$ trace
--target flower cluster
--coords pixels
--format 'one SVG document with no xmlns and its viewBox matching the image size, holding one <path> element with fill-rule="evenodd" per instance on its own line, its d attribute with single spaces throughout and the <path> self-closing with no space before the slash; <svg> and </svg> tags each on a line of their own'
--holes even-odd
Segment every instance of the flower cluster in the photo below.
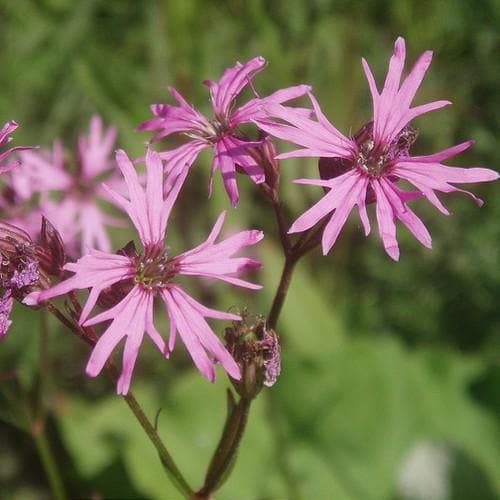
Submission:
<svg viewBox="0 0 500 500">
<path fill-rule="evenodd" d="M 455 184 L 492 181 L 500 176 L 490 168 L 457 168 L 442 163 L 471 146 L 471 140 L 428 155 L 412 156 L 410 152 L 418 134 L 410 124 L 414 118 L 450 104 L 444 100 L 410 107 L 431 61 L 432 53 L 424 51 L 404 80 L 405 41 L 397 38 L 385 81 L 380 93 L 369 65 L 362 60 L 373 103 L 373 118 L 353 136 L 346 136 L 326 119 L 309 85 L 292 86 L 259 98 L 251 79 L 267 65 L 261 56 L 226 69 L 218 82 L 207 80 L 213 116 L 204 116 L 171 87 L 169 91 L 178 104 L 156 104 L 151 107 L 154 116 L 140 124 L 138 130 L 155 131 L 143 159 L 132 161 L 123 150 L 117 150 L 114 162 L 110 156 L 115 140 L 115 128 L 104 129 L 100 117 L 91 118 L 89 136 L 80 136 L 74 169 L 68 169 L 61 144 L 55 141 L 52 151 L 23 151 L 16 160 L 4 161 L 17 147 L 0 154 L 0 172 L 11 171 L 1 205 L 10 223 L 0 223 L 0 289 L 0 337 L 9 328 L 13 297 L 33 307 L 69 293 L 74 306 L 76 290 L 89 290 L 84 308 L 75 308 L 81 330 L 104 324 L 85 368 L 88 376 L 98 376 L 118 345 L 124 341 L 121 372 L 116 391 L 127 394 L 143 337 L 147 336 L 165 359 L 169 357 L 179 336 L 200 373 L 211 381 L 215 379 L 215 361 L 227 372 L 240 394 L 252 399 L 264 385 L 272 386 L 280 373 L 280 339 L 261 315 L 252 325 L 245 316 L 206 307 L 185 291 L 184 280 L 190 277 L 221 281 L 255 291 L 261 287 L 240 277 L 244 271 L 260 268 L 260 261 L 236 254 L 262 240 L 261 230 L 244 230 L 220 239 L 225 213 L 220 214 L 206 240 L 184 253 L 172 254 L 165 242 L 170 214 L 191 168 L 203 148 L 213 152 L 209 186 L 211 192 L 214 173 L 219 170 L 231 205 L 239 204 L 237 172 L 251 178 L 279 211 L 279 160 L 294 157 L 319 157 L 320 179 L 298 179 L 294 182 L 322 187 L 327 193 L 293 222 L 288 233 L 307 232 L 328 215 L 322 235 L 323 254 L 329 253 L 353 208 L 357 207 L 366 235 L 371 231 L 367 205 L 374 203 L 379 233 L 387 254 L 396 261 L 400 257 L 395 224 L 399 219 L 424 246 L 431 247 L 431 235 L 408 203 L 423 196 L 443 214 L 450 214 L 436 193 L 465 192 L 481 203 L 473 194 L 458 188 Z M 137 231 L 140 247 L 131 242 L 113 254 L 105 225 L 119 223 L 96 205 L 96 196 L 111 202 L 128 216 Z M 15 211 L 20 201 L 32 200 L 35 195 L 40 200 L 36 212 L 51 218 L 56 230 L 44 218 L 39 243 L 34 244 L 26 232 L 12 224 L 30 226 L 30 222 Z M 170 332 L 166 340 L 154 324 L 154 309 L 157 302 L 164 304 Z M 178 134 L 189 140 L 159 153 L 150 145 L 163 138 Z M 233 320 L 233 327 L 226 329 L 226 347 L 217 336 L 206 319 Z M 278 154 L 272 136 L 299 145 L 300 149 Z M 290 100 L 308 95 L 313 109 L 284 105 Z M 63 243 L 74 254 L 75 243 L 80 246 L 80 259 L 66 264 Z M 247 85 L 255 94 L 247 103 L 236 105 L 235 101 Z M 0 132 L 0 147 L 8 142 L 7 135 L 17 126 L 11 121 Z M 278 215 L 281 237 L 289 244 L 282 212 Z M 143 161 L 146 175 L 140 176 L 134 165 Z M 64 278 L 51 287 L 49 276 Z M 284 246 L 285 252 L 298 247 Z M 404 189 L 405 181 L 414 188 Z"/>
</svg>

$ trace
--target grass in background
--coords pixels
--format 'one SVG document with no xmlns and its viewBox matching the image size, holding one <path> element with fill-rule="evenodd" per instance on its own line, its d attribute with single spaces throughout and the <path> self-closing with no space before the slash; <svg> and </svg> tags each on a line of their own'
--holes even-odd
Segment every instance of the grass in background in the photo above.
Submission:
<svg viewBox="0 0 500 500">
<path fill-rule="evenodd" d="M 223 499 L 410 499 L 411 482 L 401 483 L 401 470 L 421 443 L 432 443 L 424 462 L 433 463 L 433 450 L 443 450 L 450 466 L 441 470 L 451 499 L 500 499 L 499 463 L 500 315 L 498 304 L 500 293 L 500 199 L 493 184 L 481 189 L 487 204 L 480 210 L 468 199 L 450 196 L 446 201 L 456 215 L 446 219 L 428 207 L 416 205 L 434 236 L 434 250 L 427 251 L 401 229 L 402 262 L 394 264 L 387 258 L 375 233 L 365 240 L 355 217 L 328 258 L 316 252 L 301 263 L 279 327 L 285 340 L 282 379 L 257 405 L 233 475 L 217 497 Z M 22 125 L 15 136 L 16 143 L 49 146 L 57 135 L 70 144 L 95 111 L 119 128 L 119 145 L 139 156 L 149 136 L 132 131 L 148 114 L 148 104 L 168 100 L 165 85 L 174 85 L 200 109 L 208 107 L 208 92 L 200 81 L 217 76 L 236 61 L 263 54 L 270 66 L 255 79 L 262 95 L 279 87 L 304 82 L 311 83 L 326 112 L 342 131 L 357 130 L 370 116 L 371 102 L 359 59 L 366 56 L 380 82 L 396 35 L 406 37 L 411 62 L 423 49 L 435 49 L 435 59 L 417 99 L 421 102 L 448 97 L 454 105 L 419 121 L 421 151 L 430 152 L 472 137 L 478 144 L 458 160 L 463 164 L 499 166 L 500 117 L 500 65 L 495 61 L 500 50 L 500 8 L 493 1 L 370 1 L 229 0 L 137 1 L 5 0 L 0 2 L 1 75 L 0 114 L 3 120 L 14 118 Z M 141 431 L 104 377 L 89 381 L 82 373 L 87 354 L 66 332 L 57 329 L 51 337 L 49 386 L 50 434 L 57 451 L 68 491 L 74 496 L 176 498 Z M 151 416 L 161 407 L 160 431 L 192 481 L 198 483 L 223 421 L 225 381 L 210 386 L 192 369 L 181 351 L 165 364 L 151 348 L 138 363 L 133 388 Z M 14 324 L 0 349 L 0 498 L 48 498 L 47 487 L 33 445 L 21 429 L 28 424 L 4 401 L 10 390 L 18 401 L 36 383 L 38 316 L 18 307 Z M 181 249 L 199 241 L 227 201 L 218 180 L 212 201 L 206 205 L 207 158 L 194 167 L 173 218 L 172 245 Z M 242 177 L 242 204 L 228 215 L 230 227 L 263 226 L 267 236 L 261 250 L 263 290 L 249 306 L 265 313 L 282 265 L 269 211 L 252 184 Z M 287 183 L 284 194 L 292 219 L 314 198 L 315 193 Z M 316 174 L 314 161 L 288 160 L 282 163 L 283 180 Z M 218 286 L 203 291 L 224 307 L 241 303 L 241 296 L 218 294 Z M 127 241 L 127 234 L 117 234 L 117 246 Z"/>
</svg>

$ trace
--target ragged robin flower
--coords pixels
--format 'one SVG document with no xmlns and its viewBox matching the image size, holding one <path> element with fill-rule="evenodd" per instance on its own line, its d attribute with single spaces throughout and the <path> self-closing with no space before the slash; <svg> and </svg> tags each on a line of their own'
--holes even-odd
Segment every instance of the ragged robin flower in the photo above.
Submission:
<svg viewBox="0 0 500 500">
<path fill-rule="evenodd" d="M 266 105 L 266 111 L 278 121 L 270 122 L 257 122 L 259 126 L 270 134 L 304 147 L 281 155 L 277 158 L 302 157 L 320 157 L 321 179 L 296 179 L 296 183 L 321 186 L 328 191 L 321 200 L 303 213 L 292 225 L 289 232 L 302 232 L 312 227 L 326 216 L 330 217 L 323 231 L 322 244 L 324 255 L 330 251 L 353 208 L 357 206 L 366 236 L 371 231 L 366 205 L 375 200 L 378 228 L 386 253 L 395 260 L 399 260 L 399 248 L 396 236 L 396 219 L 400 220 L 423 246 L 431 248 L 431 236 L 423 223 L 407 203 L 423 196 L 442 213 L 450 215 L 436 193 L 464 192 L 472 196 L 478 203 L 483 203 L 471 193 L 453 185 L 498 180 L 499 173 L 486 168 L 462 168 L 446 166 L 442 162 L 470 147 L 473 142 L 467 141 L 430 155 L 412 156 L 409 150 L 417 135 L 409 124 L 416 117 L 451 103 L 443 100 L 411 107 L 411 103 L 431 62 L 432 52 L 427 50 L 418 59 L 407 77 L 401 82 L 406 53 L 404 39 L 397 38 L 382 92 L 378 91 L 373 75 L 366 61 L 362 60 L 373 101 L 373 119 L 353 137 L 345 136 L 327 120 L 314 96 L 310 95 L 317 120 L 313 120 L 280 105 Z M 406 181 L 417 189 L 408 191 L 400 185 L 400 181 Z"/>
<path fill-rule="evenodd" d="M 155 104 L 150 107 L 155 116 L 139 125 L 138 130 L 157 131 L 151 142 L 176 133 L 182 133 L 191 140 L 176 148 L 161 153 L 161 157 L 174 169 L 190 168 L 201 151 L 206 148 L 212 149 L 213 153 L 209 190 L 211 192 L 214 172 L 220 170 L 226 192 L 233 206 L 238 205 L 239 195 L 236 179 L 237 170 L 244 172 L 256 183 L 262 183 L 265 179 L 264 171 L 247 149 L 259 143 L 250 140 L 240 131 L 239 126 L 260 118 L 265 119 L 266 114 L 263 109 L 263 104 L 279 104 L 304 95 L 311 87 L 304 85 L 294 86 L 279 90 L 266 97 L 255 97 L 239 107 L 234 106 L 235 100 L 246 85 L 251 85 L 251 80 L 254 75 L 264 69 L 267 61 L 262 57 L 256 57 L 243 64 L 238 63 L 233 67 L 226 69 L 218 82 L 208 80 L 204 82 L 209 88 L 213 114 L 211 118 L 204 116 L 186 101 L 175 88 L 167 88 L 179 105 Z"/>
<path fill-rule="evenodd" d="M 122 225 L 120 221 L 105 212 L 100 205 L 100 200 L 107 200 L 107 195 L 100 186 L 103 181 L 120 190 L 121 178 L 112 157 L 117 132 L 114 127 L 104 128 L 102 120 L 97 114 L 91 118 L 88 134 L 79 135 L 75 154 L 66 155 L 62 143 L 56 139 L 51 150 L 43 149 L 19 153 L 22 165 L 10 173 L 10 180 L 3 194 L 2 204 L 5 215 L 11 223 L 24 227 L 31 235 L 39 225 L 41 216 L 48 218 L 61 234 L 65 242 L 68 253 L 76 257 L 82 255 L 91 247 L 110 252 L 111 247 L 107 225 Z"/>
<path fill-rule="evenodd" d="M 171 255 L 164 242 L 169 215 L 187 173 L 170 172 L 163 183 L 163 163 L 157 153 L 149 149 L 146 155 L 146 189 L 142 187 L 132 163 L 123 150 L 117 152 L 116 159 L 127 185 L 129 200 L 107 187 L 105 188 L 116 204 L 127 213 L 138 232 L 142 247 L 138 253 L 131 244 L 115 254 L 94 250 L 77 261 L 66 265 L 65 269 L 75 274 L 46 291 L 33 293 L 24 300 L 28 304 L 35 304 L 77 289 L 91 289 L 79 320 L 80 324 L 87 326 L 109 321 L 92 352 L 85 371 L 90 376 L 98 375 L 118 343 L 125 338 L 121 372 L 117 388 L 118 393 L 127 394 L 141 343 L 145 332 L 166 358 L 173 349 L 178 332 L 197 368 L 209 380 L 215 379 L 214 360 L 218 361 L 232 378 L 240 379 L 240 371 L 237 364 L 208 324 L 205 318 L 232 320 L 241 319 L 238 315 L 211 309 L 198 302 L 185 292 L 179 282 L 181 276 L 196 276 L 221 280 L 238 286 L 254 289 L 261 287 L 238 278 L 243 270 L 259 267 L 260 263 L 250 258 L 233 256 L 241 249 L 256 243 L 263 237 L 262 231 L 252 230 L 242 231 L 218 242 L 215 241 L 220 234 L 225 214 L 221 214 L 206 241 L 194 248 L 179 255 Z M 169 320 L 170 332 L 167 344 L 154 325 L 152 309 L 156 298 L 165 304 Z M 109 289 L 118 285 L 117 302 L 109 309 L 89 318 L 103 291 L 109 296 Z"/>
</svg>

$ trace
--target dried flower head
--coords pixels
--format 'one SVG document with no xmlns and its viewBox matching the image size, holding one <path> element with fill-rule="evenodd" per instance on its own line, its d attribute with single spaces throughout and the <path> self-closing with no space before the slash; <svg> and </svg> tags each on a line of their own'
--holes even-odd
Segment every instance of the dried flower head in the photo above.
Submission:
<svg viewBox="0 0 500 500">
<path fill-rule="evenodd" d="M 249 398 L 255 397 L 261 389 L 263 385 L 269 387 L 273 386 L 279 376 L 281 368 L 280 348 L 279 337 L 273 329 L 267 328 L 265 318 L 261 316 L 251 316 L 244 310 L 241 321 L 234 321 L 232 327 L 226 328 L 225 333 L 226 346 L 229 351 L 240 367 L 242 375 L 241 379 L 233 382 L 240 395 Z"/>
</svg>

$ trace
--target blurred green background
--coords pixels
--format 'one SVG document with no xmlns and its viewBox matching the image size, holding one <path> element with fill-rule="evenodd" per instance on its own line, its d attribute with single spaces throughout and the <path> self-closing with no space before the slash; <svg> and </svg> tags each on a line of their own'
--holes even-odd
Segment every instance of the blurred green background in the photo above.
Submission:
<svg viewBox="0 0 500 500">
<path fill-rule="evenodd" d="M 278 327 L 283 339 L 282 375 L 277 384 L 256 402 L 235 470 L 216 497 L 225 500 L 333 499 L 338 500 L 500 499 L 500 257 L 500 198 L 497 184 L 473 187 L 487 202 L 480 210 L 466 196 L 443 197 L 455 215 L 446 219 L 423 201 L 414 204 L 433 234 L 434 248 L 429 252 L 400 227 L 401 261 L 394 264 L 385 254 L 375 232 L 366 240 L 354 216 L 328 257 L 314 251 L 300 263 Z M 133 132 L 136 125 L 149 116 L 148 104 L 167 101 L 166 84 L 175 86 L 200 110 L 209 111 L 208 94 L 202 79 L 217 79 L 224 68 L 259 54 L 267 58 L 270 66 L 254 80 L 262 96 L 280 87 L 310 82 L 330 119 L 344 132 L 355 131 L 370 118 L 371 102 L 359 59 L 366 56 L 381 83 L 395 37 L 406 37 L 409 65 L 424 49 L 433 48 L 436 57 L 415 102 L 449 98 L 455 105 L 417 120 L 420 135 L 413 151 L 425 154 L 472 137 L 478 142 L 454 164 L 500 166 L 500 4 L 494 0 L 417 1 L 239 0 L 145 0 L 1 0 L 0 5 L 0 121 L 15 118 L 21 125 L 14 143 L 48 146 L 57 135 L 71 148 L 78 132 L 87 129 L 89 116 L 97 112 L 119 129 L 118 145 L 139 156 L 150 134 Z M 150 444 L 107 378 L 87 379 L 83 374 L 88 352 L 70 333 L 53 324 L 42 400 L 48 409 L 47 434 L 70 498 L 179 498 L 166 479 Z M 204 469 L 223 425 L 225 380 L 221 371 L 216 385 L 210 385 L 196 372 L 179 344 L 172 359 L 165 363 L 149 345 L 145 345 L 135 371 L 133 389 L 151 419 L 160 407 L 159 430 L 193 485 L 201 485 Z M 51 495 L 29 428 L 32 424 L 29 410 L 40 391 L 38 360 L 40 315 L 16 305 L 15 323 L 0 348 L 0 499 L 50 499 Z M 263 227 L 267 236 L 258 253 L 265 266 L 257 277 L 265 286 L 261 293 L 243 293 L 218 284 L 194 292 L 221 308 L 247 304 L 254 312 L 267 312 L 283 264 L 270 209 L 250 181 L 240 176 L 241 204 L 229 213 L 227 227 Z M 202 156 L 190 176 L 172 218 L 168 244 L 179 251 L 202 240 L 219 211 L 229 206 L 219 180 L 210 204 L 206 198 L 209 156 Z M 282 161 L 283 193 L 290 221 L 321 194 L 287 181 L 317 174 L 314 160 Z M 122 247 L 129 235 L 116 231 L 116 244 Z"/>
</svg>

